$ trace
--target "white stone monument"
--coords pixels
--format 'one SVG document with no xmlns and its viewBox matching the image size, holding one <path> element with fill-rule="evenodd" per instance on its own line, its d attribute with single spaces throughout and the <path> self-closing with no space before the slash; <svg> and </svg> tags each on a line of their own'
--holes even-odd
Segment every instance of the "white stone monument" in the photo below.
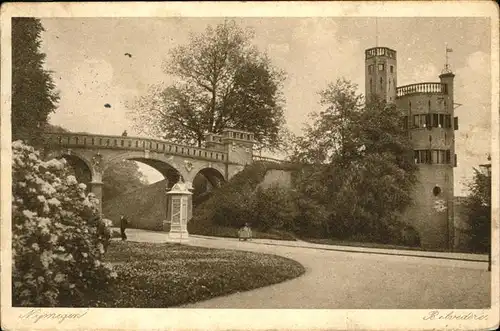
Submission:
<svg viewBox="0 0 500 331">
<path fill-rule="evenodd" d="M 187 239 L 189 236 L 187 229 L 187 223 L 192 214 L 191 208 L 192 208 L 191 198 L 192 194 L 189 190 L 189 184 L 179 182 L 173 186 L 171 190 L 167 194 L 167 222 L 170 223 L 170 230 L 168 234 L 169 238 L 174 239 Z"/>
</svg>

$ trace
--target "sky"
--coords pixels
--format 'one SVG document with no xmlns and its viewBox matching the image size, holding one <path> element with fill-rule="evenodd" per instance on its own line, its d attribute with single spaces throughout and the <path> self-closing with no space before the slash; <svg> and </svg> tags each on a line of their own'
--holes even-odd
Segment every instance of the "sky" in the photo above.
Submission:
<svg viewBox="0 0 500 331">
<path fill-rule="evenodd" d="M 326 87 L 328 83 L 343 77 L 357 84 L 360 93 L 364 93 L 364 50 L 375 46 L 378 32 L 378 46 L 389 47 L 397 51 L 397 77 L 399 86 L 421 82 L 437 81 L 445 62 L 445 45 L 454 50 L 449 55 L 449 62 L 455 75 L 455 102 L 463 104 L 455 109 L 455 116 L 459 116 L 459 129 L 456 133 L 456 150 L 459 165 L 455 169 L 455 195 L 466 195 L 465 183 L 473 176 L 473 168 L 485 162 L 491 143 L 491 111 L 490 26 L 488 18 L 384 18 L 360 17 L 296 18 L 238 18 L 234 19 L 240 26 L 252 28 L 255 33 L 254 43 L 262 52 L 266 52 L 275 66 L 285 71 L 287 75 L 283 90 L 286 102 L 285 115 L 289 129 L 299 135 L 308 113 L 321 110 L 318 92 Z M 130 135 L 137 135 L 127 114 L 126 104 L 147 93 L 149 85 L 160 83 L 172 84 L 173 78 L 164 74 L 161 68 L 171 49 L 188 42 L 190 33 L 202 33 L 208 25 L 215 25 L 222 22 L 224 18 L 43 18 L 42 51 L 47 54 L 46 69 L 53 71 L 53 77 L 61 98 L 56 112 L 51 115 L 50 122 L 73 131 L 118 135 L 127 130 Z M 152 183 L 163 178 L 159 173 L 145 165 L 140 167 Z M 111 108 L 104 108 L 105 103 L 111 104 Z M 129 52 L 133 57 L 124 56 Z"/>
</svg>

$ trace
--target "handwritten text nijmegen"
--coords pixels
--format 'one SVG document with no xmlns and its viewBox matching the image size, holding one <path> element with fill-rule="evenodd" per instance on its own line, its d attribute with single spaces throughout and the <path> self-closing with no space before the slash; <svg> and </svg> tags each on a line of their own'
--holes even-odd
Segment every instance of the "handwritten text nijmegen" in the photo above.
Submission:
<svg viewBox="0 0 500 331">
<path fill-rule="evenodd" d="M 26 320 L 32 320 L 35 324 L 41 320 L 58 320 L 60 324 L 67 319 L 78 319 L 82 317 L 88 313 L 88 309 L 81 313 L 53 313 L 45 311 L 42 309 L 31 309 L 28 313 L 20 315 L 19 318 Z"/>
</svg>

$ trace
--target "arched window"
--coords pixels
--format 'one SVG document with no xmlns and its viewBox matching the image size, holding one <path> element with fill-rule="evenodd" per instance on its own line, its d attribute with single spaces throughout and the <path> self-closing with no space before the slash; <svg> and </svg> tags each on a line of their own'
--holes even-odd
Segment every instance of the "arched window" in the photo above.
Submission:
<svg viewBox="0 0 500 331">
<path fill-rule="evenodd" d="M 441 192 L 441 188 L 437 185 L 433 188 L 433 192 L 434 196 L 438 196 Z"/>
</svg>

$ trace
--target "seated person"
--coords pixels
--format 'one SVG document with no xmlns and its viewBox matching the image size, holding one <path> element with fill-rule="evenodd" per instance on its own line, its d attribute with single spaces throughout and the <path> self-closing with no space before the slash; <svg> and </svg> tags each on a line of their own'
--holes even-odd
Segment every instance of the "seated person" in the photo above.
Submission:
<svg viewBox="0 0 500 331">
<path fill-rule="evenodd" d="M 245 223 L 244 228 L 243 226 L 240 230 L 239 228 L 238 234 L 239 240 L 244 240 L 251 239 L 252 237 L 252 232 L 250 228 L 248 223 Z"/>
</svg>

